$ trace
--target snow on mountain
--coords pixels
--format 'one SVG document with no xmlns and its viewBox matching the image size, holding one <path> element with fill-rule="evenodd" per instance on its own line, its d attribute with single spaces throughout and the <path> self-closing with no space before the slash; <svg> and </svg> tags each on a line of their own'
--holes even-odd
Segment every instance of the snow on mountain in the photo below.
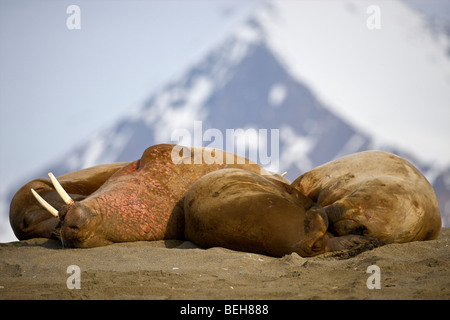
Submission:
<svg viewBox="0 0 450 320">
<path fill-rule="evenodd" d="M 380 17 L 380 30 L 370 30 L 366 24 L 370 14 L 366 13 L 372 2 L 364 1 L 321 1 L 316 4 L 307 1 L 285 2 L 276 2 L 272 10 L 260 10 L 257 18 L 266 26 L 268 46 L 280 59 L 294 78 L 305 83 L 328 108 L 338 113 L 353 124 L 381 141 L 413 151 L 423 160 L 437 162 L 444 166 L 450 162 L 450 148 L 444 148 L 450 135 L 448 124 L 450 117 L 450 64 L 444 40 L 431 34 L 422 18 L 399 1 L 383 1 L 379 3 Z M 424 112 L 425 105 L 428 110 Z"/>
<path fill-rule="evenodd" d="M 450 163 L 450 149 L 444 147 L 449 136 L 446 124 L 450 118 L 447 106 L 450 90 L 450 60 L 440 50 L 440 45 L 428 37 L 417 15 L 400 3 L 391 1 L 382 3 L 382 29 L 374 32 L 367 29 L 367 3 L 358 1 L 336 2 L 282 2 L 276 1 L 264 5 L 220 45 L 170 82 L 152 94 L 143 104 L 109 127 L 100 131 L 89 141 L 76 147 L 30 179 L 44 176 L 50 171 L 59 174 L 102 163 L 137 160 L 148 146 L 159 143 L 175 143 L 216 147 L 243 154 L 279 173 L 287 171 L 287 178 L 292 180 L 302 173 L 328 161 L 347 154 L 370 149 L 381 149 L 396 153 L 414 163 L 434 184 L 445 224 L 450 226 L 450 171 L 440 169 Z M 243 128 L 248 147 L 243 152 L 229 142 L 241 139 L 234 134 Z M 20 185 L 2 194 L 9 200 Z M 259 148 L 257 153 L 250 152 L 255 144 Z M 425 42 L 423 50 L 416 37 Z M 364 113 L 357 110 L 365 106 Z M 406 135 L 408 139 L 398 139 Z"/>
</svg>

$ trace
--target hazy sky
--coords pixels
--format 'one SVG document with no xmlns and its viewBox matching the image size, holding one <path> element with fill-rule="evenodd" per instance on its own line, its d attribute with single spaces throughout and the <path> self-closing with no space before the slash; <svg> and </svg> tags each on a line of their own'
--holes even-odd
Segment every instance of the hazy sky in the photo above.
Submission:
<svg viewBox="0 0 450 320">
<path fill-rule="evenodd" d="M 0 0 L 0 174 L 1 188 L 18 178 L 26 176 L 61 156 L 76 144 L 84 142 L 91 134 L 104 127 L 143 101 L 158 87 L 195 61 L 218 41 L 222 39 L 224 34 L 254 6 L 257 1 L 218 0 L 160 1 L 34 1 Z M 66 20 L 72 15 L 65 12 L 70 4 L 77 4 L 80 8 L 80 30 L 68 30 Z"/>
<path fill-rule="evenodd" d="M 76 1 L 44 0 L 40 1 L 22 0 L 0 0 L 0 191 L 19 178 L 27 178 L 41 168 L 58 159 L 77 144 L 83 143 L 94 133 L 110 125 L 114 120 L 127 113 L 128 109 L 137 107 L 157 89 L 173 77 L 182 72 L 216 44 L 255 8 L 262 0 L 168 0 Z M 81 30 L 69 30 L 65 24 L 70 15 L 66 11 L 71 4 L 77 4 L 81 11 Z M 323 14 L 334 14 L 327 11 Z"/>
</svg>

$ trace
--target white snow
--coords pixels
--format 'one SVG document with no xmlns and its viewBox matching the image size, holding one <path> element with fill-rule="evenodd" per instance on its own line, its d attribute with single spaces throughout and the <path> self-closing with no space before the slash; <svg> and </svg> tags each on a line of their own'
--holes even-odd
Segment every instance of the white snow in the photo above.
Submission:
<svg viewBox="0 0 450 320">
<path fill-rule="evenodd" d="M 270 105 L 274 107 L 279 107 L 284 101 L 287 95 L 287 89 L 285 85 L 278 83 L 272 86 L 269 92 L 268 99 Z"/>
<path fill-rule="evenodd" d="M 292 127 L 288 125 L 284 125 L 280 130 L 280 140 L 284 145 L 284 152 L 280 156 L 280 168 L 289 168 L 292 164 L 298 167 L 300 173 L 302 173 L 312 169 L 313 165 L 312 161 L 308 158 L 308 154 L 311 150 L 315 143 L 313 138 L 300 135 L 297 135 Z"/>
<path fill-rule="evenodd" d="M 363 131 L 371 134 L 388 144 L 397 146 L 412 151 L 423 160 L 444 165 L 450 163 L 450 125 L 450 59 L 446 56 L 445 47 L 425 26 L 422 18 L 399 1 L 376 1 L 380 8 L 381 30 L 369 30 L 365 24 L 370 15 L 365 11 L 372 1 L 275 1 L 273 10 L 265 9 L 258 12 L 258 19 L 264 27 L 268 44 L 295 78 L 307 84 L 325 105 L 339 114 Z"/>
<path fill-rule="evenodd" d="M 357 133 L 355 133 L 347 142 L 337 155 L 336 154 L 335 158 L 338 158 L 348 154 L 354 153 L 358 151 L 362 146 L 366 140 L 364 137 Z"/>
<path fill-rule="evenodd" d="M 104 151 L 105 147 L 105 142 L 101 134 L 96 134 L 90 141 L 84 153 L 81 166 L 84 168 L 91 167 L 98 164 L 98 161 Z"/>
<path fill-rule="evenodd" d="M 149 107 L 145 115 L 145 120 L 148 125 L 154 127 L 155 142 L 165 142 L 170 141 L 173 132 L 178 129 L 185 129 L 189 131 L 194 121 L 203 119 L 206 115 L 206 111 L 203 107 L 207 99 L 210 95 L 214 87 L 213 82 L 204 76 L 199 76 L 194 81 L 193 86 L 186 88 L 177 87 L 157 94 L 155 103 Z"/>
<path fill-rule="evenodd" d="M 247 43 L 254 43 L 258 42 L 262 40 L 262 35 L 260 31 L 261 30 L 259 30 L 253 26 L 247 23 L 245 23 L 239 28 L 235 29 L 233 33 L 236 38 L 241 40 Z"/>
</svg>

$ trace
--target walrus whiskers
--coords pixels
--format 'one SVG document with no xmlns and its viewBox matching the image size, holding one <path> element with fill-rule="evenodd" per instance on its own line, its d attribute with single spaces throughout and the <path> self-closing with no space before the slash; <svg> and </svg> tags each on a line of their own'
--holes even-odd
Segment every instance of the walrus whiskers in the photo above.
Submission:
<svg viewBox="0 0 450 320">
<path fill-rule="evenodd" d="M 63 234 L 61 233 L 60 232 L 60 237 L 62 248 L 63 250 L 65 247 L 65 243 L 63 238 Z"/>
<path fill-rule="evenodd" d="M 74 202 L 71 198 L 58 181 L 52 173 L 48 173 L 53 185 L 55 188 L 57 192 L 65 203 L 68 205 L 72 205 Z"/>
<path fill-rule="evenodd" d="M 46 201 L 32 188 L 31 187 L 31 191 L 34 196 L 39 203 L 49 212 L 56 217 L 58 217 L 58 210 L 57 210 Z"/>
</svg>

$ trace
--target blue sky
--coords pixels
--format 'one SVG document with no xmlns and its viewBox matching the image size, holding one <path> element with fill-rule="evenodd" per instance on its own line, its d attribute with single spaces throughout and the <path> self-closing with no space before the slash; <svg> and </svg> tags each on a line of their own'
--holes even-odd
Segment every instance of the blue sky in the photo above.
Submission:
<svg viewBox="0 0 450 320">
<path fill-rule="evenodd" d="M 258 1 L 217 0 L 161 1 L 45 1 L 1 0 L 0 6 L 0 177 L 3 187 L 18 178 L 25 177 L 59 157 L 76 144 L 84 142 L 92 134 L 126 113 L 127 109 L 136 107 L 156 89 L 196 60 L 223 37 L 237 21 L 242 20 Z M 70 4 L 77 4 L 81 11 L 81 30 L 69 30 L 66 26 L 67 15 L 66 10 Z"/>
<path fill-rule="evenodd" d="M 263 0 L 158 0 L 74 1 L 44 0 L 40 1 L 22 0 L 0 0 L 0 191 L 19 179 L 28 178 L 37 171 L 58 159 L 77 144 L 85 142 L 94 133 L 108 126 L 131 108 L 136 108 L 158 88 L 203 56 L 254 9 Z M 70 30 L 66 27 L 67 9 L 72 4 L 77 4 L 81 11 L 81 30 Z M 360 115 L 356 122 L 369 128 L 371 119 L 361 122 L 361 117 L 370 117 L 367 108 L 384 115 L 375 108 L 369 108 L 367 103 L 356 104 L 359 110 L 351 109 L 347 103 L 347 115 Z M 447 121 L 448 109 L 429 114 L 445 114 L 437 119 L 441 123 Z M 322 85 L 324 78 L 314 69 L 309 76 L 310 80 L 317 74 Z M 323 14 L 327 19 L 332 18 L 335 13 L 328 9 Z M 439 8 L 448 8 L 448 2 L 439 1 Z M 377 124 L 378 134 L 389 131 Z M 311 31 L 307 27 L 306 34 L 317 34 Z M 338 104 L 336 97 L 329 105 Z M 385 124 L 397 125 L 384 119 Z M 435 125 L 442 131 L 445 126 Z M 420 108 L 417 118 L 420 124 Z M 422 132 L 432 132 L 428 130 L 415 130 Z M 403 130 L 404 137 L 409 131 Z M 341 89 L 333 85 L 331 89 Z M 384 11 L 384 17 L 390 12 Z M 401 58 L 408 58 L 408 53 Z M 446 138 L 441 133 L 441 140 Z"/>
</svg>

